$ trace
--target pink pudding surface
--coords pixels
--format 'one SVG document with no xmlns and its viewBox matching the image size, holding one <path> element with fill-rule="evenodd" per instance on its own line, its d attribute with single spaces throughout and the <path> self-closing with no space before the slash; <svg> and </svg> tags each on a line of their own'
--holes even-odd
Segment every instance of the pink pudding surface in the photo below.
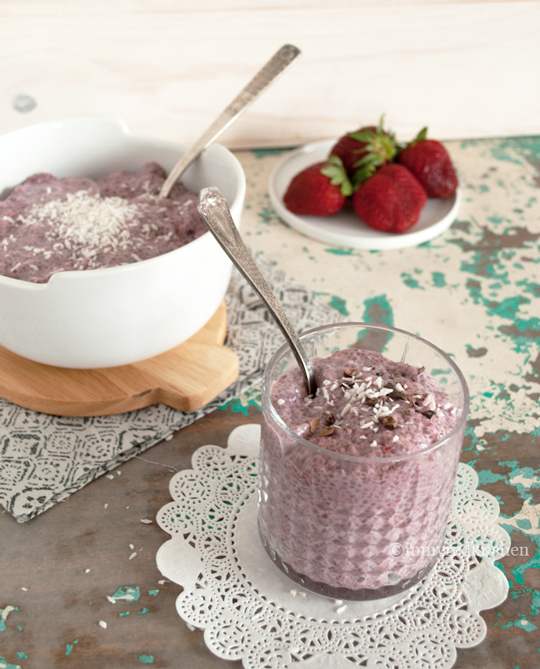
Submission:
<svg viewBox="0 0 540 669">
<path fill-rule="evenodd" d="M 269 399 L 275 413 L 263 411 L 260 478 L 259 529 L 264 545 L 276 564 L 296 581 L 324 594 L 352 599 L 384 596 L 399 592 L 420 579 L 433 566 L 442 544 L 463 434 L 445 440 L 458 421 L 456 404 L 423 369 L 388 359 L 381 354 L 352 347 L 312 361 L 318 386 L 316 397 L 308 397 L 301 371 L 296 367 L 282 374 L 272 385 Z"/>
<path fill-rule="evenodd" d="M 158 195 L 166 177 L 166 171 L 155 162 L 149 162 L 136 172 L 114 171 L 96 181 L 85 178 L 57 178 L 49 174 L 42 173 L 31 176 L 16 188 L 0 205 L 0 275 L 37 283 L 46 283 L 53 274 L 62 271 L 95 269 L 132 263 L 158 256 L 185 245 L 205 233 L 207 229 L 197 210 L 197 195 L 177 181 L 167 198 L 160 199 Z"/>
</svg>

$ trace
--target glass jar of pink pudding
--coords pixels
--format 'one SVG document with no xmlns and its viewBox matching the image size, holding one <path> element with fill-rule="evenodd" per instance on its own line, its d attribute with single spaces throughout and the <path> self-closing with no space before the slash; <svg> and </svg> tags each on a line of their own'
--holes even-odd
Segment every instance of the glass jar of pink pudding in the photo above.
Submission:
<svg viewBox="0 0 540 669">
<path fill-rule="evenodd" d="M 276 565 L 292 580 L 310 590 L 329 597 L 346 600 L 376 599 L 394 595 L 417 584 L 433 567 L 443 547 L 448 514 L 468 412 L 469 396 L 466 381 L 455 363 L 441 349 L 415 335 L 391 327 L 358 323 L 345 323 L 315 328 L 300 336 L 314 367 L 318 388 L 316 396 L 308 396 L 303 377 L 287 344 L 276 352 L 265 369 L 262 403 L 263 418 L 260 459 L 259 532 L 265 549 Z"/>
</svg>

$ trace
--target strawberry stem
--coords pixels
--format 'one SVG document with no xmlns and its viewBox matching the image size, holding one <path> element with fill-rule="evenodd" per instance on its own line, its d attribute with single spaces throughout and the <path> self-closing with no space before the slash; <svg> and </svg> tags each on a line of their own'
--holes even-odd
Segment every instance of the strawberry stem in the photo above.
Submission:
<svg viewBox="0 0 540 669">
<path fill-rule="evenodd" d="M 340 186 L 341 193 L 347 197 L 353 194 L 353 187 L 348 177 L 342 161 L 338 156 L 330 155 L 325 164 L 321 169 L 321 173 L 329 178 L 331 184 Z"/>
<path fill-rule="evenodd" d="M 395 157 L 398 149 L 394 133 L 384 130 L 384 113 L 380 118 L 379 123 L 376 129 L 366 128 L 359 131 L 348 133 L 350 137 L 366 145 L 358 149 L 358 153 L 366 154 L 355 164 L 356 171 L 353 178 L 354 185 L 358 185 L 369 178 L 376 170 L 376 168 L 387 162 L 391 162 Z"/>
<path fill-rule="evenodd" d="M 424 141 L 427 137 L 428 129 L 427 125 L 426 127 L 422 128 L 416 137 L 408 143 L 401 147 L 399 151 L 400 154 L 403 149 L 413 146 L 421 141 Z"/>
</svg>

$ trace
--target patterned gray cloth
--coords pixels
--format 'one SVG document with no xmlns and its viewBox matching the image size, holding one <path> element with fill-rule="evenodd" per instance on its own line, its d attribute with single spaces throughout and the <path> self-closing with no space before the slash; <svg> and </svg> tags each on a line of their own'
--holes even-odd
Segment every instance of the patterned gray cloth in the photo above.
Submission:
<svg viewBox="0 0 540 669">
<path fill-rule="evenodd" d="M 226 344 L 238 354 L 240 366 L 239 380 L 202 409 L 194 412 L 182 412 L 160 404 L 132 412 L 110 416 L 84 418 L 52 416 L 24 409 L 0 399 L 0 503 L 20 522 L 27 521 L 66 498 L 96 478 L 116 468 L 121 463 L 141 453 L 179 429 L 188 425 L 232 399 L 241 395 L 261 379 L 264 367 L 271 354 L 285 341 L 261 300 L 235 269 L 226 297 L 228 328 Z M 343 320 L 342 314 L 318 300 L 312 293 L 271 264 L 267 259 L 257 256 L 257 263 L 298 332 L 321 324 Z"/>
</svg>

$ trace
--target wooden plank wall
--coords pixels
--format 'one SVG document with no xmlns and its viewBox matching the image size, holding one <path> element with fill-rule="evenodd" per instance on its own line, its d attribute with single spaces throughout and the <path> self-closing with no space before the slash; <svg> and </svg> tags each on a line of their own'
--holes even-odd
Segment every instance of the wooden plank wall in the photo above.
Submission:
<svg viewBox="0 0 540 669">
<path fill-rule="evenodd" d="M 135 132 L 191 143 L 280 45 L 290 41 L 302 49 L 302 58 L 223 137 L 222 142 L 233 148 L 294 145 L 310 140 L 335 136 L 386 115 L 387 124 L 405 140 L 427 123 L 432 135 L 442 139 L 534 134 L 540 132 L 540 90 L 537 71 L 540 60 L 540 2 L 471 2 L 432 0 L 334 0 L 43 0 L 0 0 L 0 133 L 41 121 L 88 115 L 119 115 Z"/>
</svg>

